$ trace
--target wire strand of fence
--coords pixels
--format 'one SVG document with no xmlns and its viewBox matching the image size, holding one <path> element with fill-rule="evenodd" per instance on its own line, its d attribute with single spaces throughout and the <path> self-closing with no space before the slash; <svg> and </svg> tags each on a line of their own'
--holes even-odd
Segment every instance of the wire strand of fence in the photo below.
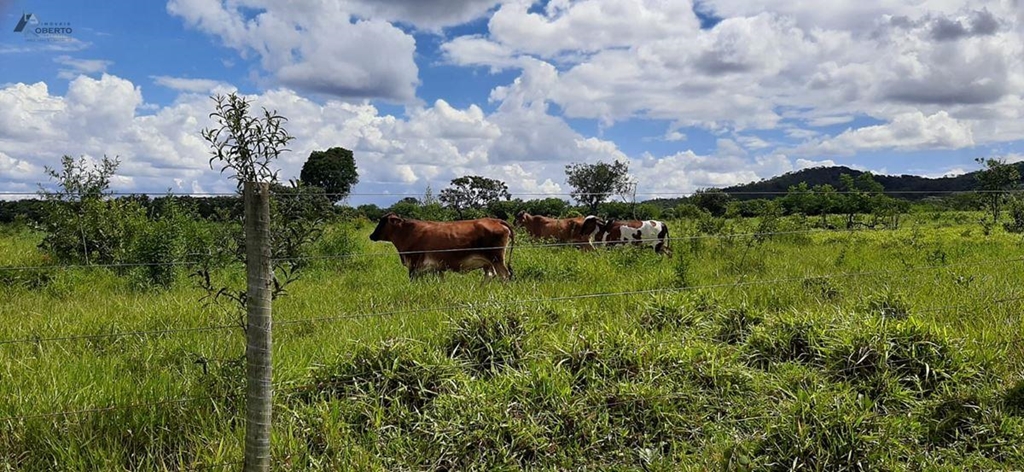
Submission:
<svg viewBox="0 0 1024 472">
<path fill-rule="evenodd" d="M 227 467 L 231 467 L 244 465 L 244 461 L 235 461 L 231 462 L 224 462 L 213 464 L 200 465 L 185 469 L 193 472 L 200 471 L 218 469 L 222 469 Z"/>
<path fill-rule="evenodd" d="M 221 397 L 213 396 L 198 396 L 173 399 L 168 399 L 150 402 L 144 402 L 117 404 L 100 407 L 88 408 L 42 413 L 37 413 L 25 415 L 0 417 L 0 423 L 19 422 L 27 420 L 45 418 L 75 416 L 99 413 L 104 413 L 116 411 L 148 408 L 219 399 Z"/>
<path fill-rule="evenodd" d="M 115 411 L 140 409 L 205 401 L 226 400 L 230 397 L 208 395 L 155 401 L 122 404 L 99 407 L 22 415 L 0 417 L 0 423 L 16 423 L 33 419 L 75 416 L 106 413 Z M 273 387 L 279 402 L 288 401 L 297 395 L 317 391 L 322 392 L 327 388 L 344 385 L 345 381 L 356 381 L 366 376 L 361 373 L 340 378 L 334 377 L 328 382 L 307 383 L 287 382 L 274 383 Z M 637 395 L 634 397 L 596 404 L 583 406 L 584 409 L 599 409 L 641 401 L 683 399 L 690 398 L 684 395 L 644 395 L 628 392 L 609 392 L 619 396 Z M 554 360 L 559 356 L 555 353 L 545 353 L 543 354 L 528 354 L 519 360 Z M 501 363 L 487 362 L 462 362 L 455 363 L 462 367 L 484 367 L 493 368 Z M 681 342 L 685 339 L 670 339 L 643 344 L 644 348 Z M 988 301 L 992 304 L 1024 300 L 1024 296 L 1014 296 Z M 210 468 L 240 464 L 242 462 L 230 462 L 202 466 L 190 470 L 206 470 Z M 967 305 L 937 307 L 933 310 L 956 309 Z M 750 421 L 757 418 L 736 418 L 735 421 Z M 716 419 L 716 421 L 729 421 L 729 419 Z M 1012 261 L 1020 262 L 1024 259 L 1017 259 Z M 852 274 L 833 274 L 837 276 Z M 931 310 L 919 311 L 926 312 Z"/>
<path fill-rule="evenodd" d="M 887 274 L 897 272 L 913 272 L 940 269 L 951 267 L 990 266 L 1024 261 L 1023 257 L 1009 259 L 994 259 L 961 263 L 929 265 L 905 268 L 817 275 L 809 275 L 728 283 L 713 284 L 613 292 L 605 292 L 549 297 L 541 297 L 517 300 L 504 300 L 499 303 L 524 304 L 612 297 L 619 296 L 646 295 L 662 293 L 670 293 L 769 284 L 801 282 L 808 279 L 828 279 L 844 277 L 858 277 Z M 431 307 L 351 314 L 300 319 L 276 320 L 277 326 L 286 326 L 291 324 L 329 322 L 354 319 L 440 311 L 452 311 L 470 309 L 481 305 L 498 304 L 498 300 L 489 300 L 484 302 L 453 304 Z"/>
<path fill-rule="evenodd" d="M 633 244 L 654 243 L 660 241 L 685 241 L 709 239 L 730 239 L 818 233 L 823 234 L 841 234 L 849 230 L 836 231 L 817 229 L 755 232 L 749 233 L 718 234 L 632 239 L 627 242 Z M 59 264 L 28 266 L 0 266 L 0 271 L 31 271 L 103 268 L 124 268 L 166 266 L 201 265 L 205 261 L 197 260 L 142 263 Z M 341 254 L 273 258 L 277 261 L 292 261 L 330 259 L 342 259 L 362 257 L 391 257 L 394 253 L 381 251 Z M 481 247 L 404 251 L 397 252 L 401 255 L 478 251 L 503 249 L 507 246 L 493 246 L 489 247 Z M 515 246 L 520 249 L 525 248 L 530 249 L 585 246 L 587 242 L 553 242 L 549 243 L 534 243 Z M 625 242 L 609 242 L 608 246 L 625 244 Z M 598 241 L 595 247 L 603 247 L 604 243 Z M 203 254 L 195 253 L 188 256 L 203 256 Z"/>
<path fill-rule="evenodd" d="M 239 324 L 225 324 L 221 325 L 202 326 L 182 328 L 172 328 L 149 330 L 143 330 L 127 331 L 98 334 L 90 334 L 72 335 L 53 337 L 29 337 L 14 339 L 0 340 L 0 345 L 21 344 L 31 343 L 36 344 L 61 341 L 90 340 L 129 337 L 135 336 L 140 337 L 151 337 L 168 334 L 192 333 L 217 331 L 240 328 Z"/>
<path fill-rule="evenodd" d="M 520 304 L 537 303 L 620 296 L 639 295 L 723 288 L 728 288 L 777 283 L 789 283 L 818 278 L 858 277 L 906 271 L 913 271 L 937 269 L 952 267 L 986 265 L 998 265 L 1022 261 L 1024 258 L 1010 258 L 958 263 L 939 264 L 899 269 L 889 269 L 859 272 L 846 272 L 830 274 L 799 276 L 742 282 L 707 284 L 695 286 L 651 289 L 617 292 L 607 292 L 526 299 L 512 301 Z M 220 331 L 239 328 L 239 324 L 222 324 L 218 325 L 160 329 L 72 335 L 49 337 L 32 336 L 14 339 L 0 340 L 0 345 L 59 342 L 63 341 L 88 340 L 128 337 L 149 337 L 170 334 Z M 324 322 L 405 314 L 468 309 L 479 303 L 466 303 L 462 304 L 378 312 L 371 312 L 312 318 L 275 320 L 275 324 L 284 326 L 292 324 Z"/>
</svg>

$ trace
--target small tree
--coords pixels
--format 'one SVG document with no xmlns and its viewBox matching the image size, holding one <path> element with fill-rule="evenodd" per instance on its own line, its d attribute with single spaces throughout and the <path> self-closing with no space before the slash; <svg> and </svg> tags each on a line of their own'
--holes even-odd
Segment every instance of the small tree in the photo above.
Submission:
<svg viewBox="0 0 1024 472">
<path fill-rule="evenodd" d="M 856 223 L 856 214 L 861 213 L 874 213 L 876 207 L 882 202 L 884 187 L 874 179 L 870 172 L 865 172 L 855 178 L 847 174 L 840 174 L 841 189 L 844 193 L 840 196 L 838 206 L 840 210 L 847 218 L 847 229 L 852 228 Z"/>
<path fill-rule="evenodd" d="M 341 147 L 333 147 L 325 151 L 313 151 L 303 166 L 300 173 L 300 180 L 306 184 L 323 188 L 333 202 L 343 201 L 349 194 L 353 186 L 359 182 L 358 173 L 352 151 Z"/>
<path fill-rule="evenodd" d="M 452 180 L 450 186 L 442 190 L 439 197 L 440 201 L 457 212 L 461 219 L 466 209 L 481 210 L 491 203 L 502 199 L 509 200 L 511 196 L 506 185 L 503 181 L 477 176 L 464 176 Z"/>
<path fill-rule="evenodd" d="M 630 189 L 632 182 L 628 172 L 628 164 L 617 160 L 611 164 L 600 162 L 595 164 L 575 163 L 566 166 L 565 171 L 567 178 L 567 182 L 573 189 L 571 196 L 579 203 L 587 206 L 591 213 L 595 213 L 599 204 L 603 202 L 610 196 L 616 194 L 626 194 Z"/>
<path fill-rule="evenodd" d="M 976 162 L 985 165 L 985 169 L 977 173 L 978 189 L 982 192 L 981 199 L 985 208 L 992 216 L 993 224 L 998 221 L 1003 207 L 1007 200 L 1007 191 L 1017 188 L 1020 184 L 1021 176 L 1016 166 L 1007 163 L 1001 159 L 991 159 L 977 158 Z"/>
<path fill-rule="evenodd" d="M 839 203 L 835 188 L 828 184 L 819 184 L 812 188 L 813 197 L 812 210 L 821 216 L 821 222 L 823 227 L 827 227 L 827 216 L 837 210 Z"/>
</svg>

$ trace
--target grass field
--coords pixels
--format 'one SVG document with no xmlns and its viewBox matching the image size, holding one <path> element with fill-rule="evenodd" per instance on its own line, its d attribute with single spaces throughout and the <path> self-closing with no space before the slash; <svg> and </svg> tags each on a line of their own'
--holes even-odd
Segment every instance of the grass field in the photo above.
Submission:
<svg viewBox="0 0 1024 472">
<path fill-rule="evenodd" d="M 673 257 L 626 249 L 583 253 L 567 248 L 537 247 L 520 234 L 512 259 L 515 281 L 485 283 L 479 272 L 410 282 L 391 244 L 369 242 L 370 225 L 332 225 L 315 250 L 320 257 L 274 306 L 274 377 L 277 384 L 273 447 L 275 470 L 515 470 L 519 469 L 684 470 L 780 470 L 1024 468 L 1024 344 L 1021 321 L 1024 239 L 1000 230 L 985 236 L 974 214 L 928 214 L 911 215 L 898 231 L 815 231 L 796 219 L 783 220 L 777 235 L 752 239 L 757 220 L 729 220 L 719 234 L 700 233 L 692 222 L 671 221 Z M 152 289 L 127 272 L 81 268 L 0 271 L 0 470 L 238 469 L 244 435 L 242 400 L 244 335 L 233 311 L 200 303 L 203 293 L 184 276 L 170 289 Z M 42 236 L 21 228 L 0 229 L 0 266 L 46 265 L 46 258 L 35 247 Z M 219 274 L 241 286 L 242 267 Z M 175 331 L 214 326 L 207 331 Z"/>
</svg>

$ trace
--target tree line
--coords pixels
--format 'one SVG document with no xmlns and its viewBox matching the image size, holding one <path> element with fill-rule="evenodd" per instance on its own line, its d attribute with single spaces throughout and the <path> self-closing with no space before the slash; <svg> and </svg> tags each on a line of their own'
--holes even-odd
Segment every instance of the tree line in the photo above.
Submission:
<svg viewBox="0 0 1024 472">
<path fill-rule="evenodd" d="M 504 181 L 478 175 L 466 175 L 454 179 L 436 195 L 429 185 L 422 197 L 406 197 L 386 208 L 371 203 L 354 207 L 342 204 L 360 179 L 352 150 L 334 147 L 320 151 L 313 151 L 302 167 L 299 178 L 292 186 L 276 184 L 276 193 L 287 196 L 300 194 L 305 201 L 328 218 L 364 218 L 375 220 L 390 211 L 411 219 L 450 220 L 490 216 L 507 219 L 522 211 L 540 215 L 559 217 L 593 214 L 616 219 L 686 218 L 779 215 L 799 215 L 821 218 L 822 226 L 829 226 L 829 215 L 842 215 L 841 227 L 897 227 L 901 214 L 907 213 L 913 205 L 941 210 L 983 210 L 990 215 L 990 224 L 995 224 L 1004 208 L 1024 214 L 1024 205 L 1006 192 L 1019 188 L 1021 178 L 1017 166 L 994 159 L 977 159 L 985 167 L 974 175 L 977 191 L 913 200 L 891 196 L 872 173 L 840 174 L 838 188 L 828 184 L 809 185 L 806 181 L 789 186 L 787 192 L 754 198 L 717 189 L 701 189 L 684 198 L 635 201 L 636 182 L 629 174 L 628 164 L 623 162 L 572 163 L 565 167 L 566 182 L 571 189 L 570 196 L 575 203 L 559 198 L 514 199 Z M 198 216 L 208 220 L 232 220 L 241 215 L 237 196 L 214 196 L 210 197 L 130 195 L 117 198 L 138 204 L 153 216 L 159 216 L 171 199 L 191 209 Z M 43 221 L 50 198 L 0 202 L 0 223 Z M 69 180 L 70 176 L 51 171 L 51 178 Z"/>
</svg>

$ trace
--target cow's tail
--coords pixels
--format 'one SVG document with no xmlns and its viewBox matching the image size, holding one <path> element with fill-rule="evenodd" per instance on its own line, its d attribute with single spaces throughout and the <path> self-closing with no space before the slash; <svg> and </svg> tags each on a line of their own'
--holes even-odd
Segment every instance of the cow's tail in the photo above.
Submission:
<svg viewBox="0 0 1024 472">
<path fill-rule="evenodd" d="M 658 239 L 660 239 L 659 243 L 661 246 L 661 253 L 667 255 L 672 255 L 669 246 L 670 237 L 669 236 L 669 229 L 667 224 L 662 223 L 662 230 L 659 232 Z"/>
<path fill-rule="evenodd" d="M 513 271 L 511 263 L 512 255 L 514 249 L 515 239 L 515 232 L 511 225 L 507 221 L 501 220 L 501 223 L 508 229 L 510 238 L 509 243 L 509 247 L 508 254 L 505 261 L 505 265 L 509 273 L 509 279 L 513 279 Z"/>
</svg>

